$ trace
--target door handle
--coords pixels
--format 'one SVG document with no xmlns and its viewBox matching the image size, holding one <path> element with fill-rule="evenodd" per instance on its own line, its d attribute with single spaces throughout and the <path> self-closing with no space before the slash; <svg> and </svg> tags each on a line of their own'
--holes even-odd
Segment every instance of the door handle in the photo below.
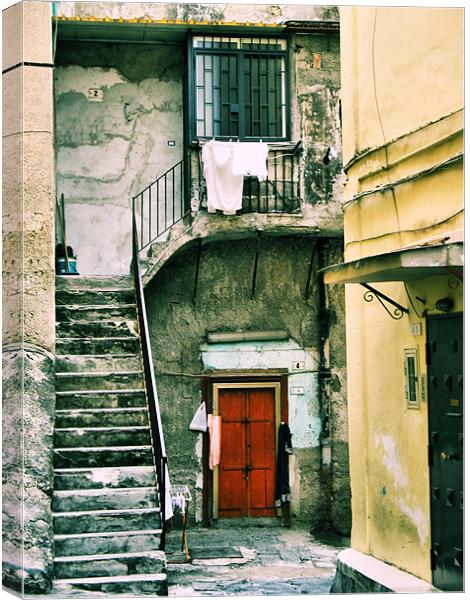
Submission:
<svg viewBox="0 0 470 600">
<path fill-rule="evenodd" d="M 459 461 L 460 457 L 457 453 L 450 453 L 443 450 L 440 454 L 440 458 L 441 462 L 445 462 L 447 460 L 452 460 Z"/>
</svg>

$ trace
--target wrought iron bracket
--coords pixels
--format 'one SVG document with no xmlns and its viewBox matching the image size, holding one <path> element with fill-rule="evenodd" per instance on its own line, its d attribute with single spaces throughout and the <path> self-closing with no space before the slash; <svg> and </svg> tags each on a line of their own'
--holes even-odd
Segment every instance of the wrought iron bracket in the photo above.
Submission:
<svg viewBox="0 0 470 600">
<path fill-rule="evenodd" d="M 367 303 L 373 301 L 374 297 L 378 300 L 392 319 L 397 320 L 401 319 L 405 313 L 409 315 L 409 310 L 378 290 L 369 285 L 365 283 L 359 284 L 367 290 L 364 294 L 364 299 Z M 394 307 L 393 313 L 388 307 L 385 303 L 386 302 Z"/>
</svg>

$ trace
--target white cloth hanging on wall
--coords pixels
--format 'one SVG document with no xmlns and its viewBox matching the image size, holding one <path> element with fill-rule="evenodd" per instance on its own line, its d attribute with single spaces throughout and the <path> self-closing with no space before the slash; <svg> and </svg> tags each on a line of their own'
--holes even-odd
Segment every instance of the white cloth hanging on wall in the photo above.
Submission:
<svg viewBox="0 0 470 600">
<path fill-rule="evenodd" d="M 221 142 L 213 140 L 204 145 L 202 152 L 202 156 L 207 192 L 207 208 L 209 213 L 221 210 L 227 215 L 234 214 L 242 208 L 243 174 L 234 175 L 232 167 L 233 159 L 233 146 L 235 145 L 230 142 Z"/>
<path fill-rule="evenodd" d="M 168 467 L 169 466 L 165 465 L 165 475 L 164 473 L 165 479 L 165 513 L 164 517 L 165 521 L 166 521 L 172 518 L 173 514 L 172 502 L 171 495 L 171 485 L 169 477 Z"/>
<path fill-rule="evenodd" d="M 209 444 L 209 466 L 211 470 L 220 463 L 222 418 L 223 417 L 210 414 L 208 416 Z"/>
<path fill-rule="evenodd" d="M 233 154 L 232 171 L 233 175 L 253 176 L 257 177 L 260 181 L 266 180 L 268 176 L 267 165 L 267 158 L 269 149 L 267 143 L 257 142 L 243 142 L 234 144 Z"/>
<path fill-rule="evenodd" d="M 190 431 L 194 431 L 207 432 L 207 425 L 206 406 L 204 401 L 199 406 L 189 426 Z"/>
</svg>

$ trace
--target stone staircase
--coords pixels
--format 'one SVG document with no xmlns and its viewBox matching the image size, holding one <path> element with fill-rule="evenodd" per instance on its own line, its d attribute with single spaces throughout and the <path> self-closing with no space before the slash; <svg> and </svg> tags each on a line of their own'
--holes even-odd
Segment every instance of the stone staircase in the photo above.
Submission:
<svg viewBox="0 0 470 600">
<path fill-rule="evenodd" d="M 63 594 L 76 596 L 80 591 L 130 595 L 167 595 L 165 554 L 159 550 L 161 529 L 161 522 L 144 382 L 134 289 L 131 277 L 97 277 L 63 276 L 56 279 L 56 416 L 54 438 L 54 489 L 52 503 L 55 553 L 54 564 L 55 587 Z"/>
</svg>

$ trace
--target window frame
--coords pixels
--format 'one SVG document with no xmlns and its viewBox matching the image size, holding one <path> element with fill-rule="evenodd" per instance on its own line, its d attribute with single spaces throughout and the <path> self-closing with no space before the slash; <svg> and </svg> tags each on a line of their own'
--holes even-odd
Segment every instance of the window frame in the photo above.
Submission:
<svg viewBox="0 0 470 600">
<path fill-rule="evenodd" d="M 285 34 L 279 34 L 267 33 L 261 36 L 259 31 L 238 31 L 234 33 L 229 33 L 217 31 L 206 31 L 189 34 L 187 40 L 188 71 L 187 78 L 187 128 L 190 145 L 211 139 L 224 140 L 231 140 L 278 142 L 290 142 L 291 122 L 290 65 L 289 36 Z M 245 136 L 244 105 L 244 95 L 240 100 L 238 135 L 216 136 L 198 136 L 197 132 L 196 81 L 196 54 L 209 55 L 234 55 L 238 57 L 238 76 L 239 88 L 244 94 L 244 77 L 243 60 L 246 54 L 261 56 L 276 56 L 284 59 L 285 73 L 285 136 Z M 268 39 L 280 39 L 285 40 L 286 46 L 285 50 L 281 50 L 217 48 L 198 48 L 194 46 L 194 38 L 201 37 L 218 37 Z"/>
</svg>

